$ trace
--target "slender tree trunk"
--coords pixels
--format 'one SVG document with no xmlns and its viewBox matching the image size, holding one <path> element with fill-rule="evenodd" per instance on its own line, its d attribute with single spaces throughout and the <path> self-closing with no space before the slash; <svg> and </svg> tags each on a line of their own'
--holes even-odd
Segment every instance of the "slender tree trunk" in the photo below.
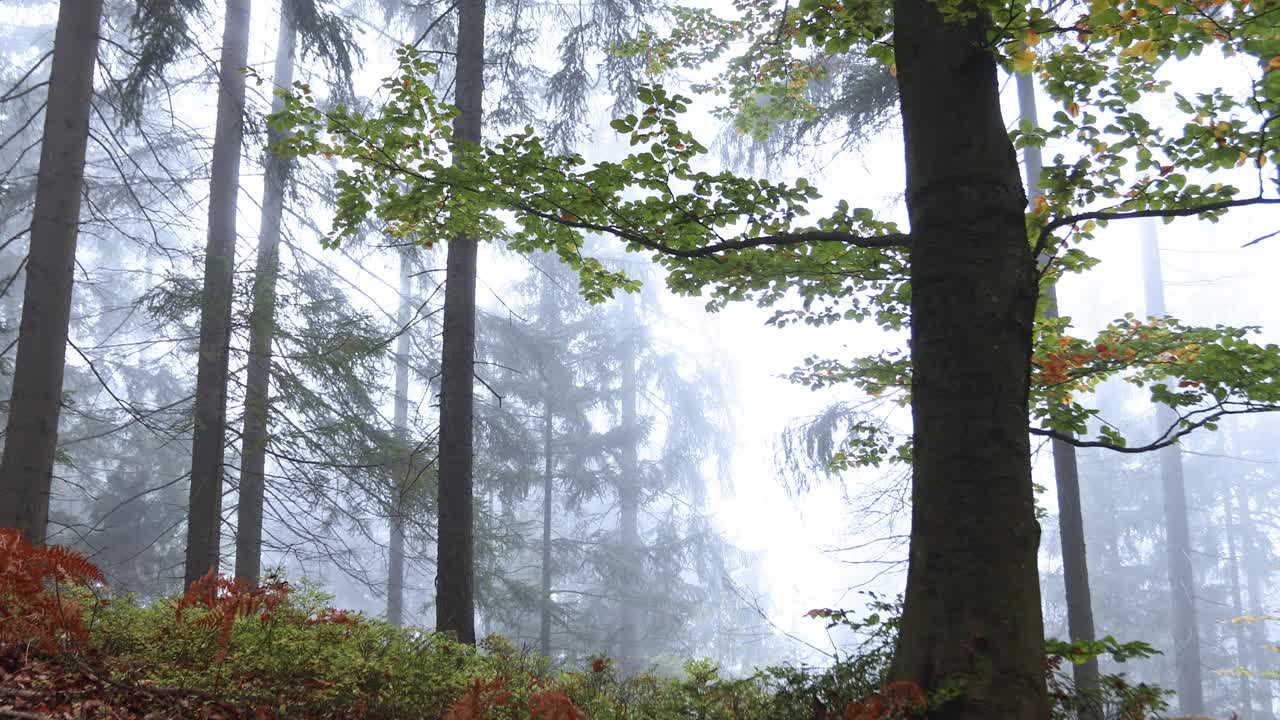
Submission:
<svg viewBox="0 0 1280 720">
<path fill-rule="evenodd" d="M 541 357 L 542 377 L 544 385 L 543 410 L 543 504 L 541 560 L 540 651 L 546 658 L 551 656 L 552 591 L 552 532 L 555 460 L 553 451 L 554 427 L 554 414 L 553 397 L 556 390 L 551 367 L 552 352 L 548 351 Z M 559 318 L 554 293 L 555 289 L 549 278 L 543 277 L 540 284 L 540 321 L 552 343 L 558 342 Z M 545 261 L 556 262 L 556 258 L 546 255 Z"/>
<path fill-rule="evenodd" d="M 266 450 L 269 440 L 269 400 L 272 346 L 274 335 L 281 221 L 290 162 L 268 150 L 265 159 L 265 174 L 261 224 L 254 283 L 243 425 L 236 542 L 236 576 L 256 588 L 261 572 L 262 537 Z M 288 89 L 293 81 L 296 29 L 292 0 L 284 0 L 281 4 L 281 16 L 275 65 L 275 87 Z M 273 101 L 273 113 L 283 110 L 284 100 L 277 96 Z M 279 131 L 268 130 L 268 142 L 275 143 L 279 138 Z"/>
<path fill-rule="evenodd" d="M 1091 642 L 1096 638 L 1091 600 L 1076 448 L 1065 441 L 1054 439 L 1052 445 L 1057 495 L 1069 637 L 1072 642 Z M 1038 128 L 1034 80 L 1029 73 L 1018 73 L 1016 79 L 1021 119 Z M 1032 201 L 1042 193 L 1039 186 L 1042 163 L 1041 148 L 1032 144 L 1024 150 L 1027 181 L 1027 194 Z M 1095 657 L 1085 662 L 1072 665 L 1073 679 L 1076 688 L 1087 694 L 1095 693 L 1099 686 L 1099 666 Z M 1052 286 L 1047 289 L 1046 315 L 1050 318 L 1058 317 L 1056 288 Z M 1091 702 L 1081 712 L 1081 720 L 1101 720 L 1102 707 Z"/>
<path fill-rule="evenodd" d="M 1257 529 L 1253 522 L 1250 495 L 1247 489 L 1237 486 L 1236 493 L 1243 547 L 1244 567 L 1248 596 L 1248 611 L 1251 616 L 1260 617 L 1264 615 L 1264 591 L 1267 581 L 1268 562 L 1263 552 Z M 1274 654 L 1267 647 L 1266 629 L 1264 623 L 1257 622 L 1249 625 L 1250 666 L 1255 673 L 1266 670 Z M 1275 717 L 1272 706 L 1272 682 L 1259 682 L 1253 684 L 1254 698 L 1257 708 L 1257 719 L 1262 720 L 1271 720 Z"/>
<path fill-rule="evenodd" d="M 1239 531 L 1231 498 L 1231 491 L 1228 486 L 1222 493 L 1222 502 L 1224 514 L 1224 530 L 1228 548 L 1227 567 L 1232 604 L 1233 617 L 1241 617 L 1244 613 L 1244 609 L 1240 577 L 1240 564 L 1236 538 Z M 1244 720 L 1253 720 L 1251 679 L 1247 675 L 1241 674 L 1237 676 L 1238 688 L 1238 704 Z M 1242 623 L 1234 623 L 1233 630 L 1237 656 L 1236 661 L 1239 667 L 1247 666 L 1250 655 L 1248 651 L 1245 628 Z"/>
<path fill-rule="evenodd" d="M 1037 563 L 1040 529 L 1035 517 L 1028 428 L 1029 375 L 1032 329 L 1038 293 L 1036 270 L 1027 239 L 1024 195 L 1015 153 L 1001 117 L 995 61 L 983 46 L 987 33 L 984 21 L 945 21 L 930 0 L 894 0 L 895 51 L 906 148 L 907 202 L 911 228 L 913 404 L 914 434 L 912 532 L 902 629 L 894 659 L 893 676 L 929 691 L 953 685 L 960 695 L 930 712 L 931 719 L 1042 720 L 1050 715 L 1044 673 L 1044 642 Z"/>
<path fill-rule="evenodd" d="M 476 239 L 460 236 L 448 244 L 442 347 L 439 471 L 436 630 L 453 634 L 460 642 L 475 644 L 474 599 L 473 495 L 472 491 L 475 315 L 475 295 L 478 249 Z M 482 116 L 485 0 L 459 0 L 456 87 L 456 102 L 459 112 L 453 125 L 456 143 L 478 145 L 481 140 Z"/>
<path fill-rule="evenodd" d="M 544 457 L 543 480 L 543 503 L 541 563 L 540 652 L 549 658 L 551 654 L 552 584 L 552 554 L 551 550 L 552 510 L 552 501 L 554 490 L 553 424 L 554 420 L 551 402 L 551 390 L 548 386 L 543 405 L 543 451 Z"/>
<path fill-rule="evenodd" d="M 1180 713 L 1198 715 L 1204 712 L 1198 625 L 1196 621 L 1195 584 L 1191 560 L 1191 551 L 1184 476 L 1179 448 L 1175 445 L 1159 450 L 1166 532 L 1166 546 L 1172 610 L 1172 627 L 1176 672 L 1176 688 Z M 1166 315 L 1158 240 L 1153 222 L 1144 222 L 1144 239 L 1145 292 L 1148 315 L 1158 317 Z M 1157 431 L 1162 432 L 1174 424 L 1177 418 L 1172 408 L 1162 405 L 1157 408 Z"/>
<path fill-rule="evenodd" d="M 405 497 L 414 475 L 411 458 L 404 454 L 408 447 L 408 394 L 410 338 L 408 330 L 412 312 L 411 301 L 413 252 L 406 248 L 401 253 L 399 292 L 400 296 L 397 321 L 400 334 L 397 338 L 395 354 L 395 385 L 393 422 L 397 449 L 396 460 L 392 467 L 392 492 L 389 515 L 390 535 L 388 559 L 387 621 L 397 627 L 403 624 L 404 560 L 405 550 L 404 515 Z"/>
<path fill-rule="evenodd" d="M 236 207 L 242 139 L 242 117 L 245 95 L 245 78 L 240 70 L 246 65 L 250 17 L 250 0 L 227 0 L 219 70 L 219 91 L 211 173 L 208 237 L 206 246 L 195 401 L 191 476 L 184 587 L 219 567 L 222 485 L 224 464 L 227 387 L 236 231 Z"/>
<path fill-rule="evenodd" d="M 637 394 L 636 361 L 637 346 L 635 336 L 638 324 L 633 296 L 628 294 L 623 299 L 626 338 L 621 349 L 621 419 L 624 438 L 621 453 L 619 500 L 620 541 L 623 559 L 623 580 L 620 610 L 619 659 L 624 669 L 631 671 L 637 670 L 640 664 L 637 596 L 639 592 L 640 561 L 640 539 L 638 526 L 639 500 L 638 427 L 636 405 Z"/>
<path fill-rule="evenodd" d="M 48 518 L 74 281 L 74 261 L 77 242 L 91 101 L 102 7 L 102 0 L 61 0 L 55 34 L 28 255 L 23 303 L 3 456 L 0 462 L 0 527 L 17 528 L 31 544 L 43 545 Z"/>
</svg>

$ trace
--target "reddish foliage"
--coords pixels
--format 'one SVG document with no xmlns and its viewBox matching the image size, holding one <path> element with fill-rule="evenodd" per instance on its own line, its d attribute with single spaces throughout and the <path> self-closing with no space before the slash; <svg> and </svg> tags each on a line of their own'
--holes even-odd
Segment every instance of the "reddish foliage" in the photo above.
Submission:
<svg viewBox="0 0 1280 720">
<path fill-rule="evenodd" d="M 586 716 L 580 711 L 564 691 L 560 690 L 544 690 L 533 695 L 529 701 L 530 716 L 536 720 L 586 720 Z"/>
<path fill-rule="evenodd" d="M 64 640 L 82 642 L 86 637 L 81 608 L 78 603 L 62 594 L 61 587 L 68 585 L 87 587 L 106 582 L 102 572 L 83 555 L 60 546 L 36 547 L 29 544 L 17 529 L 0 529 L 0 644 L 13 643 L 35 646 L 49 653 L 57 652 Z"/>
<path fill-rule="evenodd" d="M 350 610 L 342 610 L 332 607 L 325 607 L 316 612 L 315 616 L 306 620 L 305 625 L 343 625 L 349 628 L 355 628 L 361 624 L 362 618 L 359 612 Z"/>
<path fill-rule="evenodd" d="M 192 624 L 219 628 L 219 652 L 215 661 L 219 664 L 224 661 L 229 651 L 231 633 L 236 618 L 258 614 L 264 624 L 270 621 L 272 611 L 286 600 L 291 589 L 287 581 L 272 579 L 257 588 L 251 588 L 243 579 L 231 579 L 211 571 L 193 583 L 176 605 L 176 620 L 181 623 L 184 610 L 195 607 L 203 608 L 206 613 Z"/>
<path fill-rule="evenodd" d="M 888 720 L 896 718 L 904 718 L 923 713 L 927 708 L 927 702 L 919 686 L 911 681 L 895 681 L 888 684 L 878 692 L 865 699 L 853 701 L 845 708 L 843 720 Z"/>
<path fill-rule="evenodd" d="M 490 709 L 507 706 L 512 701 L 512 694 L 507 688 L 503 678 L 497 678 L 487 681 L 477 678 L 464 696 L 447 708 L 442 720 L 480 720 Z"/>
<path fill-rule="evenodd" d="M 611 661 L 608 657 L 600 656 L 592 657 L 591 667 L 593 673 L 603 673 L 609 668 Z"/>
</svg>

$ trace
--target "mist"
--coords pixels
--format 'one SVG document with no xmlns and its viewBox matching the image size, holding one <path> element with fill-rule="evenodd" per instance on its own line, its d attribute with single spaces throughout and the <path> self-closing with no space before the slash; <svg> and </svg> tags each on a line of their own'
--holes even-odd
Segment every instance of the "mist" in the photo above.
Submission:
<svg viewBox="0 0 1280 720">
<path fill-rule="evenodd" d="M 983 552 L 1024 542 L 1038 523 L 1039 541 L 1011 566 L 1036 565 L 1041 637 L 1092 646 L 1087 662 L 1056 666 L 1073 688 L 1121 681 L 1168 689 L 1170 713 L 1275 718 L 1278 498 L 1274 164 L 1266 120 L 1239 165 L 1185 170 L 1190 182 L 1233 182 L 1264 200 L 1209 219 L 1145 204 L 1121 223 L 1053 183 L 1100 174 L 1105 149 L 1091 151 L 1088 133 L 1037 134 L 1039 125 L 1077 121 L 1037 72 L 995 71 L 995 116 L 1013 136 L 1031 229 L 1071 236 L 1030 256 L 1040 298 L 1007 323 L 1033 339 L 1025 349 L 980 336 L 1008 304 L 994 279 L 971 274 L 972 318 L 923 341 L 913 327 L 919 152 L 899 109 L 899 64 L 835 53 L 801 83 L 734 95 L 734 64 L 722 49 L 694 65 L 627 44 L 682 28 L 680 6 L 655 0 L 544 3 L 398 0 L 148 3 L 106 0 L 88 66 L 82 182 L 55 206 L 44 199 L 47 147 L 71 147 L 44 118 L 56 105 L 60 3 L 7 0 L 0 16 L 0 407 L 8 420 L 0 521 L 43 543 L 79 551 L 141 608 L 175 597 L 207 574 L 257 584 L 278 579 L 395 628 L 450 634 L 466 645 L 495 636 L 566 670 L 608 658 L 623 676 L 682 677 L 701 658 L 727 679 L 770 667 L 843 668 L 882 627 L 903 628 L 895 659 L 875 681 L 936 679 L 912 665 L 912 628 L 961 626 L 991 644 L 1017 646 L 1012 612 L 981 619 L 935 561 L 986 568 Z M 953 435 L 912 426 L 920 398 L 970 392 L 967 408 L 949 408 L 955 439 L 987 433 L 934 468 L 950 468 L 969 499 L 915 517 L 930 456 Z M 1255 58 L 1212 50 L 1164 62 L 1151 81 L 1175 83 L 1179 94 L 1260 92 Z M 709 146 L 681 177 L 653 180 L 666 156 L 636 161 L 644 117 L 667 120 L 649 83 L 690 98 L 679 129 Z M 1032 489 L 1023 524 L 987 450 L 1026 441 L 983 429 L 1008 391 L 1029 415 Z M 28 366 L 63 377 L 24 400 L 20 347 L 58 321 L 23 309 L 71 263 L 69 318 Z M 703 183 L 730 197 L 727 172 L 759 192 L 733 213 L 706 204 L 701 240 L 685 238 L 673 210 L 646 235 L 646 196 L 695 203 Z M 564 153 L 579 156 L 555 170 L 613 164 L 650 182 L 554 185 L 561 176 L 527 163 Z M 537 137 L 537 154 L 508 147 L 483 158 L 500 179 L 472 180 L 451 144 Z M 1027 363 L 1021 391 L 963 374 L 1002 352 Z M 1181 127 L 1185 118 L 1168 92 L 1135 102 L 1153 123 Z M 796 244 L 799 233 L 860 231 L 885 241 L 824 252 L 830 239 Z M 408 95 L 423 114 L 389 131 L 370 120 Z M 53 478 L 41 517 L 33 437 L 46 438 Z M 435 174 L 387 162 L 412 134 L 416 160 L 442 158 Z M 307 132 L 337 114 L 378 141 Z M 753 5 L 780 37 L 790 6 Z M 69 254 L 50 260 L 30 250 L 70 233 Z M 942 516 L 970 517 L 973 536 L 950 536 Z M 1185 169 L 1152 161 L 1141 187 Z M 1107 345 L 1136 344 L 1139 360 L 1122 367 Z M 1125 661 L 1116 644 L 1146 642 L 1154 653 Z M 796 196 L 765 197 L 768 182 L 797 187 Z M 1068 173 L 1075 155 L 1098 158 L 1091 171 Z M 911 543 L 932 528 L 933 548 L 916 557 Z M 1074 707 L 1063 717 L 1100 718 L 1112 711 Z M 1008 592 L 1010 604 L 1035 594 L 1025 583 Z"/>
</svg>

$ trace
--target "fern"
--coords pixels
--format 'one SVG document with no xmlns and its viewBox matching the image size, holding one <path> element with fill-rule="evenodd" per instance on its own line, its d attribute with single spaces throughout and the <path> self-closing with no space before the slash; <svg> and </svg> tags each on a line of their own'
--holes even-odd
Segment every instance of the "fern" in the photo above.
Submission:
<svg viewBox="0 0 1280 720">
<path fill-rule="evenodd" d="M 103 573 L 82 554 L 60 546 L 36 547 L 27 542 L 19 530 L 4 527 L 0 532 L 0 644 L 17 644 L 55 653 L 71 642 L 79 643 L 88 639 L 81 605 L 63 591 L 68 587 L 94 588 L 106 582 Z"/>
<path fill-rule="evenodd" d="M 191 624 L 218 629 L 217 643 L 218 649 L 214 664 L 221 665 L 229 653 L 232 630 L 237 618 L 246 618 L 256 614 L 264 625 L 270 622 L 272 611 L 286 601 L 291 590 L 289 583 L 283 580 L 274 578 L 256 588 L 251 588 L 243 579 L 231 579 L 211 571 L 192 583 L 177 604 L 175 610 L 177 622 L 181 623 L 185 611 L 192 608 L 201 608 L 205 612 Z"/>
</svg>

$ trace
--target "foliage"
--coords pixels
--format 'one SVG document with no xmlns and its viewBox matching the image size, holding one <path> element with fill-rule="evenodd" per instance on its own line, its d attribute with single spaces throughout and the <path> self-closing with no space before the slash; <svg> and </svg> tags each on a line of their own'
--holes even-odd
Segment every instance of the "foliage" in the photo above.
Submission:
<svg viewBox="0 0 1280 720">
<path fill-rule="evenodd" d="M 89 641 L 54 660 L 12 655 L 23 644 L 0 636 L 0 669 L 19 691 L 0 690 L 0 703 L 49 712 L 57 707 L 112 708 L 118 717 L 176 717 L 200 715 L 254 718 L 405 718 L 569 720 L 656 720 L 682 718 L 705 720 L 790 720 L 801 717 L 883 720 L 910 717 L 928 705 L 947 701 L 944 693 L 925 697 L 913 683 L 888 681 L 889 656 L 897 633 L 899 603 L 869 596 L 870 615 L 859 618 L 843 610 L 815 610 L 809 615 L 864 633 L 856 649 L 825 668 L 773 666 L 739 678 L 725 677 L 711 661 L 688 661 L 679 677 L 621 676 L 608 658 L 596 657 L 581 669 L 553 670 L 548 661 L 493 635 L 474 648 L 413 629 L 395 627 L 327 606 L 327 597 L 305 584 L 298 588 L 278 578 L 257 589 L 211 574 L 182 596 L 142 604 L 132 595 L 96 600 Z M 2 577 L 39 575 L 64 581 L 97 576 L 91 563 L 62 549 L 23 549 L 6 534 L 2 567 L 22 569 Z M 1108 638 L 1086 647 L 1051 642 L 1049 661 L 1107 651 L 1120 658 L 1145 656 L 1150 650 L 1142 643 L 1119 644 Z M 1109 679 L 1102 692 L 1116 707 L 1159 709 L 1160 691 Z M 62 616 L 56 607 L 45 605 L 31 609 L 45 623 Z M 1067 685 L 1059 685 L 1062 703 L 1080 702 Z M 8 604 L 15 593 L 0 594 Z"/>
<path fill-rule="evenodd" d="M 39 547 L 29 544 L 17 529 L 0 529 L 0 643 L 34 647 L 47 653 L 53 653 L 88 639 L 81 604 L 68 590 L 74 588 L 91 588 L 106 581 L 100 570 L 79 553 L 60 546 Z"/>
</svg>

